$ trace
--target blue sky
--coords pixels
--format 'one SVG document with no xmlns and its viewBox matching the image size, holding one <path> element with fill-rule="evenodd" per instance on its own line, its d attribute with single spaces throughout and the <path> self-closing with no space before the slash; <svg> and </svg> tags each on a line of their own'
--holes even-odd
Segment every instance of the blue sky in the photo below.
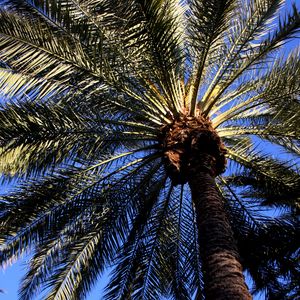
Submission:
<svg viewBox="0 0 300 300">
<path fill-rule="evenodd" d="M 4 293 L 0 293 L 0 300 L 18 300 L 18 289 L 20 282 L 20 280 L 25 273 L 26 269 L 26 263 L 28 258 L 24 257 L 22 260 L 17 262 L 11 266 L 9 266 L 4 270 L 0 270 L 0 286 L 4 291 Z M 108 274 L 104 274 L 101 281 L 100 279 L 97 284 L 86 299 L 89 300 L 97 300 L 101 299 L 102 292 L 108 280 Z M 38 297 L 35 299 L 42 299 L 42 294 Z"/>
<path fill-rule="evenodd" d="M 28 259 L 28 257 L 23 257 L 22 261 L 19 261 L 11 266 L 8 266 L 5 270 L 0 269 L 0 289 L 4 289 L 5 293 L 0 293 L 0 300 L 18 300 L 18 287 L 20 283 L 21 277 L 25 274 L 26 262 Z M 102 292 L 104 287 L 108 280 L 108 274 L 106 273 L 101 279 L 86 299 L 91 300 L 101 299 Z M 288 48 L 293 48 L 299 45 L 299 40 L 294 40 L 287 45 Z M 6 189 L 8 189 L 8 186 L 1 185 L 0 190 L 0 194 L 5 192 Z M 265 298 L 263 295 L 259 295 L 254 298 L 256 300 L 264 300 Z M 292 0 L 287 0 L 286 5 L 287 9 L 290 9 Z M 297 5 L 300 9 L 300 1 L 296 0 Z M 37 299 L 41 299 L 42 294 L 40 294 Z"/>
<path fill-rule="evenodd" d="M 25 273 L 26 268 L 25 264 L 26 262 L 26 258 L 23 258 L 22 260 L 10 266 L 5 270 L 0 270 L 0 286 L 5 292 L 4 294 L 0 293 L 0 300 L 18 300 L 18 290 L 19 282 L 22 277 Z M 98 283 L 93 289 L 86 299 L 89 300 L 98 300 L 102 299 L 101 295 L 104 288 L 108 281 L 108 274 L 104 274 L 101 279 Z M 253 300 L 263 300 L 266 298 L 262 295 L 257 295 Z M 41 299 L 42 294 L 36 299 Z"/>
</svg>

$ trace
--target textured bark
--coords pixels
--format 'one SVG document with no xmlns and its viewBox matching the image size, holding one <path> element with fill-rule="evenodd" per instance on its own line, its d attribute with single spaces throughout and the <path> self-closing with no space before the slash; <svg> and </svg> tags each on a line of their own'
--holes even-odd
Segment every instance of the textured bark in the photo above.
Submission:
<svg viewBox="0 0 300 300">
<path fill-rule="evenodd" d="M 200 252 L 202 263 L 202 269 L 204 276 L 204 292 L 206 300 L 245 300 L 252 299 L 244 279 L 238 253 L 233 235 L 233 233 L 224 209 L 222 198 L 216 186 L 214 177 L 208 172 L 202 169 L 192 172 L 188 182 L 190 187 L 194 204 L 196 210 L 199 240 Z"/>
<path fill-rule="evenodd" d="M 169 120 L 172 122 L 161 127 L 159 138 L 164 155 L 163 162 L 170 178 L 174 185 L 185 184 L 188 180 L 190 170 L 194 163 L 200 159 L 202 162 L 204 154 L 209 154 L 209 159 L 213 161 L 214 168 L 210 170 L 216 175 L 220 174 L 224 171 L 226 164 L 226 159 L 225 155 L 227 151 L 222 141 L 213 127 L 210 120 L 207 116 L 203 116 L 198 110 L 197 116 L 190 116 L 186 114 L 181 114 L 175 119 Z M 204 157 L 205 161 L 208 157 Z M 211 167 L 210 163 L 208 167 Z"/>
</svg>

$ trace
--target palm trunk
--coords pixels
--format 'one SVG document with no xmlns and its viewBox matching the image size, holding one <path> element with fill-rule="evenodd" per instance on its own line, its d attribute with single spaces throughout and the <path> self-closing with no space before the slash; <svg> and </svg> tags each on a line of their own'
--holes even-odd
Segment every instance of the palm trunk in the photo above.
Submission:
<svg viewBox="0 0 300 300">
<path fill-rule="evenodd" d="M 241 263 L 239 261 L 239 256 L 233 235 L 233 233 L 224 209 L 222 198 L 216 186 L 214 177 L 207 171 L 197 171 L 188 181 L 191 190 L 193 202 L 196 210 L 199 240 L 200 253 L 202 262 L 202 269 L 204 276 L 204 292 L 206 300 L 245 300 L 252 299 L 244 279 Z"/>
</svg>

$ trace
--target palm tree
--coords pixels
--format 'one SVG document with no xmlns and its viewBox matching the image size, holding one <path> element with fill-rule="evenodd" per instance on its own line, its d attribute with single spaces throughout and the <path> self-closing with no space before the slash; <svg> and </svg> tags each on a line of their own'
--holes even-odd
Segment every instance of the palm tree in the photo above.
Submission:
<svg viewBox="0 0 300 300">
<path fill-rule="evenodd" d="M 2 196 L 0 202 L 1 249 L 0 260 L 3 265 L 30 251 L 33 256 L 20 290 L 20 299 L 31 299 L 43 287 L 47 288 L 47 299 L 83 299 L 107 265 L 113 268 L 111 280 L 106 289 L 105 299 L 160 299 L 162 295 L 180 299 L 252 299 L 241 268 L 248 271 L 255 284 L 254 292 L 263 290 L 273 299 L 282 293 L 291 297 L 299 292 L 295 283 L 298 275 L 299 227 L 298 221 L 300 176 L 297 164 L 299 158 L 300 118 L 299 100 L 300 84 L 300 53 L 297 48 L 288 55 L 279 50 L 300 31 L 300 16 L 295 5 L 287 15 L 281 14 L 282 0 L 249 0 L 246 4 L 236 0 L 188 1 L 164 0 L 81 0 L 14 0 L 4 3 L 0 16 L 0 85 L 3 101 L 0 112 L 0 171 L 5 182 L 11 179 L 19 181 L 13 192 Z M 268 144 L 278 145 L 287 155 L 275 157 L 265 150 Z M 271 207 L 281 208 L 279 217 L 271 217 L 267 210 Z"/>
</svg>

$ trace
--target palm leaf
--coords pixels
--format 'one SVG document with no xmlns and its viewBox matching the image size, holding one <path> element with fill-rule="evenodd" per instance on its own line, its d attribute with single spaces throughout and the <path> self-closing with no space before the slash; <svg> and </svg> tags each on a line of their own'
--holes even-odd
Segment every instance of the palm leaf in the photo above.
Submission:
<svg viewBox="0 0 300 300">
<path fill-rule="evenodd" d="M 107 267 L 112 268 L 111 279 L 105 291 L 105 299 L 159 299 L 165 297 L 175 299 L 203 299 L 205 291 L 199 243 L 198 218 L 189 187 L 184 184 L 174 185 L 167 164 L 169 149 L 174 150 L 180 161 L 180 167 L 188 165 L 186 178 L 195 175 L 199 162 L 190 158 L 195 154 L 202 156 L 206 144 L 201 144 L 194 154 L 192 150 L 199 134 L 213 132 L 228 160 L 227 170 L 215 179 L 240 253 L 241 261 L 254 282 L 253 293 L 264 291 L 269 298 L 293 297 L 299 292 L 294 283 L 299 276 L 298 254 L 299 226 L 296 218 L 299 211 L 299 102 L 299 50 L 275 57 L 285 43 L 299 33 L 299 13 L 295 7 L 284 17 L 281 0 L 248 0 L 244 3 L 231 0 L 198 1 L 158 0 L 145 1 L 141 0 L 116 1 L 100 0 L 6 0 L 0 15 L 0 91 L 3 101 L 0 107 L 0 174 L 3 181 L 16 180 L 16 186 L 11 193 L 0 195 L 0 262 L 3 267 L 28 252 L 34 253 L 19 292 L 21 299 L 31 299 L 46 289 L 46 299 L 84 299 Z M 285 155 L 272 156 L 266 149 L 271 144 L 285 151 Z M 167 136 L 174 139 L 174 146 L 167 143 Z M 195 128 L 188 128 L 194 119 L 198 122 Z M 274 207 L 278 217 L 269 216 Z M 179 153 L 191 150 L 185 157 Z"/>
</svg>

